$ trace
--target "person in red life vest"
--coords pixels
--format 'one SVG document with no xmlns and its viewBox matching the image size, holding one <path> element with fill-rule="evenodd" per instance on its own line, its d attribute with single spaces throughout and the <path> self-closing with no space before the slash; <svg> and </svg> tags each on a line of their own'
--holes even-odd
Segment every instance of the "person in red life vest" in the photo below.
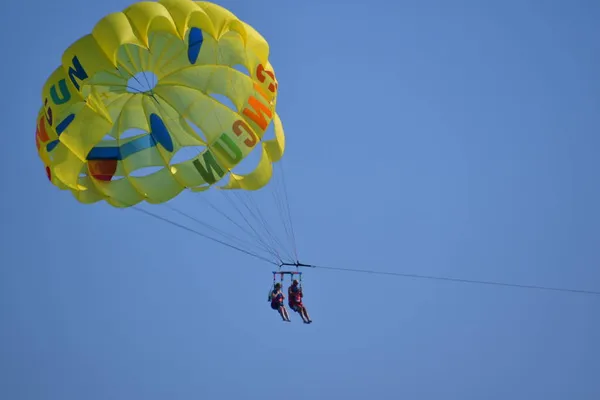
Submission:
<svg viewBox="0 0 600 400">
<path fill-rule="evenodd" d="M 312 323 L 312 322 L 305 307 L 302 302 L 303 294 L 302 289 L 303 288 L 299 287 L 298 280 L 293 280 L 292 285 L 288 288 L 289 302 L 289 307 L 293 310 L 301 315 L 303 322 L 308 324 Z"/>
<path fill-rule="evenodd" d="M 284 304 L 285 297 L 281 291 L 281 285 L 279 282 L 274 285 L 274 289 L 271 292 L 269 298 L 271 302 L 271 307 L 273 310 L 277 310 L 280 314 L 283 320 L 287 322 L 291 322 L 288 312 Z"/>
</svg>

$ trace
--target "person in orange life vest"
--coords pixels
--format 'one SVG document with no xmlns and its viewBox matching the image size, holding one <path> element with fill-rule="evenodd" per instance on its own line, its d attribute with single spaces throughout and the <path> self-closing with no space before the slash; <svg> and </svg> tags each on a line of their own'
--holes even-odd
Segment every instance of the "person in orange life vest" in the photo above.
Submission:
<svg viewBox="0 0 600 400">
<path fill-rule="evenodd" d="M 298 284 L 298 280 L 294 280 L 292 284 L 288 289 L 289 301 L 289 305 L 291 309 L 300 314 L 302 318 L 304 323 L 312 324 L 312 322 L 305 307 L 302 302 L 303 295 L 301 287 L 300 288 Z"/>
<path fill-rule="evenodd" d="M 289 315 L 285 306 L 284 301 L 285 297 L 281 291 L 281 285 L 279 282 L 274 285 L 274 288 L 270 294 L 269 299 L 271 302 L 271 307 L 273 310 L 277 310 L 280 314 L 283 320 L 287 322 L 291 322 Z"/>
</svg>

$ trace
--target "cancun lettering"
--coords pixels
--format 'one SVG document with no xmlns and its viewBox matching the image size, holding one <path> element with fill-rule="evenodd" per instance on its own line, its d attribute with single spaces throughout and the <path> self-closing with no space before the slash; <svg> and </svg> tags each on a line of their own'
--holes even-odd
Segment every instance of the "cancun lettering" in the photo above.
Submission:
<svg viewBox="0 0 600 400">
<path fill-rule="evenodd" d="M 223 177 L 225 173 L 224 169 L 219 163 L 212 151 L 207 149 L 197 158 L 193 161 L 193 165 L 207 183 L 213 184 Z M 229 164 L 234 165 L 238 163 L 242 160 L 243 152 L 238 146 L 226 133 L 222 133 L 212 147 L 214 151 L 227 160 Z M 239 137 L 244 133 L 250 136 L 242 142 L 249 148 L 252 148 L 258 141 L 258 139 L 249 126 L 242 120 L 236 120 L 232 125 L 233 132 Z"/>
<path fill-rule="evenodd" d="M 256 71 L 256 74 L 258 79 L 261 83 L 265 83 L 266 77 L 267 74 L 271 79 L 273 81 L 269 83 L 268 89 L 273 93 L 278 89 L 278 85 L 275 80 L 275 76 L 273 72 L 271 71 L 265 70 L 264 66 L 262 64 L 258 64 Z"/>
<path fill-rule="evenodd" d="M 264 132 L 273 116 L 272 112 L 268 105 L 269 101 L 268 96 L 260 84 L 254 82 L 254 89 L 260 94 L 260 98 L 250 95 L 247 101 L 248 106 L 242 110 L 242 114 L 255 124 Z M 193 164 L 195 168 L 205 181 L 210 184 L 214 184 L 224 176 L 226 172 L 210 149 L 207 149 L 194 160 Z M 241 161 L 243 153 L 236 143 L 225 133 L 222 133 L 212 147 L 212 150 L 220 155 L 227 160 L 230 165 L 234 165 Z M 236 120 L 230 128 L 237 137 L 247 136 L 242 143 L 247 147 L 251 149 L 260 141 L 246 121 L 242 120 Z M 268 90 L 273 93 L 277 91 L 277 86 L 274 73 L 265 69 L 263 65 L 259 64 L 256 70 L 256 76 L 260 83 L 264 84 L 268 84 Z"/>
<path fill-rule="evenodd" d="M 70 101 L 72 97 L 65 78 L 50 86 L 50 99 L 53 103 L 49 105 L 49 100 L 47 97 L 44 102 L 46 121 L 50 127 L 54 127 L 58 136 L 60 136 L 74 120 L 76 116 L 75 114 L 69 114 L 61 121 L 55 124 L 52 108 L 52 105 L 61 105 Z M 77 56 L 73 56 L 72 63 L 68 70 L 68 78 L 76 89 L 80 91 L 80 85 L 79 81 L 83 81 L 88 78 L 87 72 L 83 67 Z M 52 151 L 58 144 L 58 139 L 47 144 L 47 151 Z M 46 134 L 46 141 L 48 140 Z M 40 136 L 40 140 L 43 141 Z"/>
</svg>

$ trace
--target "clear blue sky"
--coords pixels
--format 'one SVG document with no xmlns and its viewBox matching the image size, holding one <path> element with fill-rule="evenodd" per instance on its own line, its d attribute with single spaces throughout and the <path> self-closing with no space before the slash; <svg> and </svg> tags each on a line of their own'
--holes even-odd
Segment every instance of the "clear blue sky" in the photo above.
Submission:
<svg viewBox="0 0 600 400">
<path fill-rule="evenodd" d="M 3 5 L 1 78 L 3 130 L 0 163 L 4 173 L 1 206 L 2 260 L 0 266 L 0 398 L 8 400 L 251 399 L 259 398 L 326 399 L 520 400 L 590 400 L 599 398 L 600 297 L 309 269 L 305 275 L 306 303 L 315 323 L 305 326 L 294 313 L 292 324 L 283 323 L 266 302 L 271 266 L 135 212 L 113 210 L 107 205 L 84 206 L 49 184 L 35 150 L 34 133 L 42 83 L 58 64 L 63 49 L 90 30 L 101 16 L 127 7 L 129 0 L 10 1 Z M 285 168 L 301 261 L 324 265 L 595 290 L 600 290 L 600 112 L 600 3 L 595 1 L 336 1 L 225 0 L 220 3 L 257 28 L 270 41 L 272 62 L 280 80 L 279 108 L 289 138 Z M 187 211 L 202 212 L 199 205 L 187 199 L 181 204 Z"/>
</svg>

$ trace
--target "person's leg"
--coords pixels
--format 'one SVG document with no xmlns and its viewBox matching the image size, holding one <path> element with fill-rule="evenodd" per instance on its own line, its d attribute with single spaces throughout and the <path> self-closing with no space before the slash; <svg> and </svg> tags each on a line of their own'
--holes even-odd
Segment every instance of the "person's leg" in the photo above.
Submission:
<svg viewBox="0 0 600 400">
<path fill-rule="evenodd" d="M 304 307 L 301 305 L 296 305 L 295 311 L 299 313 L 304 323 L 308 323 L 308 322 L 304 314 Z"/>
<path fill-rule="evenodd" d="M 303 306 L 302 309 L 303 320 L 305 320 L 305 322 L 310 323 L 312 322 L 309 315 L 308 314 L 306 307 Z"/>
<path fill-rule="evenodd" d="M 286 306 L 281 305 L 279 308 L 279 312 L 281 316 L 284 321 L 288 322 L 290 321 L 289 316 L 285 307 Z"/>
<path fill-rule="evenodd" d="M 284 311 L 285 317 L 287 322 L 291 322 L 287 309 L 285 306 L 282 306 L 282 307 Z"/>
</svg>

